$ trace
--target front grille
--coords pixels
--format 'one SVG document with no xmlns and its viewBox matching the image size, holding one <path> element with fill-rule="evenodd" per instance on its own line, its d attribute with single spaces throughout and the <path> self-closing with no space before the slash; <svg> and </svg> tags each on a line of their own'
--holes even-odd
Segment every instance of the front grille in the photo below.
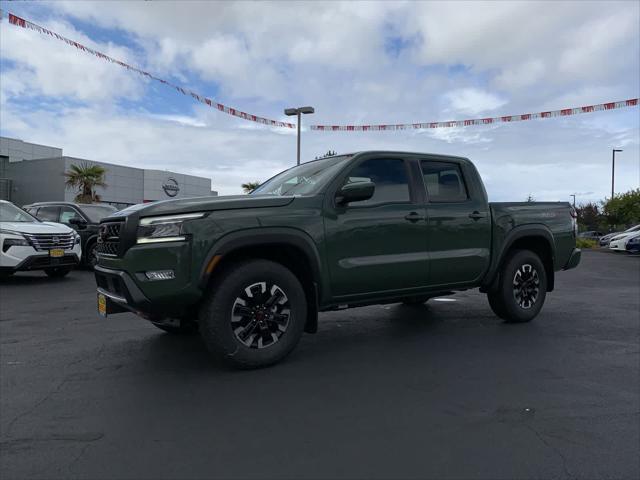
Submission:
<svg viewBox="0 0 640 480">
<path fill-rule="evenodd" d="M 119 252 L 120 242 L 120 235 L 123 224 L 123 222 L 109 222 L 105 223 L 102 223 L 99 228 L 97 244 L 97 253 L 106 256 L 117 256 Z"/>
<path fill-rule="evenodd" d="M 23 234 L 30 242 L 37 251 L 47 251 L 53 249 L 61 249 L 68 250 L 73 248 L 75 243 L 75 238 L 74 233 L 67 233 L 63 234 Z"/>
</svg>

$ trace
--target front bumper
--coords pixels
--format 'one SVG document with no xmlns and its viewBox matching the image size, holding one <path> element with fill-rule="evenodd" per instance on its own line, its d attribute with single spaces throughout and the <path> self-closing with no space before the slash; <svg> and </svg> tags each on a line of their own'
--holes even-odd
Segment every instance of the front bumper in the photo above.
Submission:
<svg viewBox="0 0 640 480">
<path fill-rule="evenodd" d="M 625 251 L 626 249 L 626 245 L 627 241 L 626 239 L 622 239 L 620 240 L 614 241 L 609 244 L 609 249 L 614 250 L 621 251 Z"/>
<path fill-rule="evenodd" d="M 66 251 L 63 257 L 52 257 L 47 254 L 42 256 L 42 254 L 29 256 L 16 265 L 7 265 L 3 262 L 0 266 L 1 270 L 14 272 L 21 271 L 25 271 L 42 270 L 50 268 L 65 267 L 76 267 L 80 262 L 80 257 L 78 253 Z"/>
<path fill-rule="evenodd" d="M 575 248 L 574 248 L 569 259 L 563 269 L 564 270 L 572 269 L 573 268 L 577 267 L 580 262 L 581 258 L 581 249 Z"/>
<path fill-rule="evenodd" d="M 107 304 L 108 308 L 107 313 L 118 313 L 128 311 L 136 313 L 142 316 L 151 316 L 151 303 L 140 290 L 132 279 L 126 272 L 122 271 L 109 269 L 95 265 L 94 271 L 97 287 L 97 293 L 105 296 L 108 300 Z"/>
</svg>

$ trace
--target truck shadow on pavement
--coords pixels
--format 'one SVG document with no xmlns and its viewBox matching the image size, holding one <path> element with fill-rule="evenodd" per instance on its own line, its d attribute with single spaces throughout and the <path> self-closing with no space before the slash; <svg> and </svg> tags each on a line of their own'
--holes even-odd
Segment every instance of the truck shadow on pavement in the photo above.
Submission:
<svg viewBox="0 0 640 480">
<path fill-rule="evenodd" d="M 416 306 L 391 305 L 368 307 L 338 312 L 330 312 L 321 314 L 318 334 L 304 334 L 296 349 L 279 364 L 266 368 L 271 369 L 309 368 L 319 363 L 348 362 L 378 362 L 381 355 L 394 355 L 398 353 L 425 356 L 429 356 L 429 349 L 434 349 L 443 336 L 454 336 L 460 325 L 450 322 L 451 313 L 447 314 L 446 308 L 423 305 Z M 208 375 L 214 372 L 234 372 L 239 371 L 210 355 L 199 335 L 176 336 L 160 332 L 141 341 L 136 341 L 131 353 L 134 357 L 126 361 L 148 366 L 156 372 L 191 376 L 200 373 Z M 467 321 L 479 325 L 475 315 Z"/>
</svg>

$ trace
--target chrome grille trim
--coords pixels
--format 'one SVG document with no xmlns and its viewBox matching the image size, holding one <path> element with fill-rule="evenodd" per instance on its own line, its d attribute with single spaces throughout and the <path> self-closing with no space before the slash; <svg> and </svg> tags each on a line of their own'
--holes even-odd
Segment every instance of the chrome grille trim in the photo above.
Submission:
<svg viewBox="0 0 640 480">
<path fill-rule="evenodd" d="M 120 235 L 124 222 L 105 222 L 100 225 L 97 243 L 97 254 L 102 256 L 117 257 L 120 249 Z"/>
<path fill-rule="evenodd" d="M 25 237 L 37 251 L 47 251 L 53 249 L 61 249 L 68 250 L 73 249 L 75 242 L 75 237 L 74 233 L 56 234 L 33 234 L 23 233 Z"/>
</svg>

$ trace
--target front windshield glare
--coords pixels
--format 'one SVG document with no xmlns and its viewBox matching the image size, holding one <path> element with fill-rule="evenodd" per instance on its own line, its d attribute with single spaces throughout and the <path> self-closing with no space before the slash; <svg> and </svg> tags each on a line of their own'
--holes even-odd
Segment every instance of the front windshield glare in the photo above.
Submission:
<svg viewBox="0 0 640 480">
<path fill-rule="evenodd" d="M 36 222 L 37 220 L 33 217 L 24 211 L 10 203 L 0 202 L 0 222 Z"/>
<path fill-rule="evenodd" d="M 251 194 L 276 195 L 282 196 L 291 195 L 312 195 L 318 192 L 333 176 L 336 171 L 340 169 L 349 156 L 337 156 L 305 163 L 287 170 L 275 176 L 251 192 Z"/>
</svg>

